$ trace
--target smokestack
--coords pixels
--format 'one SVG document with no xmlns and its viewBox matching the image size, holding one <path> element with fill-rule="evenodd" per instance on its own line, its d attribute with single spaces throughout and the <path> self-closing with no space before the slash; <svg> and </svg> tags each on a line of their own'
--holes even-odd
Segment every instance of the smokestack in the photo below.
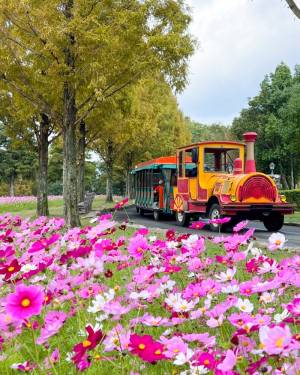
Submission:
<svg viewBox="0 0 300 375">
<path fill-rule="evenodd" d="M 247 157 L 246 155 L 245 172 L 246 174 L 256 172 L 256 166 L 254 154 L 254 145 L 257 137 L 257 133 L 253 132 L 248 132 L 243 134 L 244 140 L 246 144 L 246 151 Z"/>
</svg>

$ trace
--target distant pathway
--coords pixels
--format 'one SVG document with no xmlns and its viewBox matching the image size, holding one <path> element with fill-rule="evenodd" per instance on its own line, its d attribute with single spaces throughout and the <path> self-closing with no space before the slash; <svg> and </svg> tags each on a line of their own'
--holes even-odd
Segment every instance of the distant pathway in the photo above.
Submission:
<svg viewBox="0 0 300 375">
<path fill-rule="evenodd" d="M 149 213 L 142 217 L 137 213 L 134 207 L 130 207 L 126 209 L 131 220 L 134 224 L 141 225 L 151 228 L 158 228 L 166 230 L 172 228 L 174 228 L 177 232 L 182 233 L 199 233 L 203 234 L 207 236 L 215 236 L 220 234 L 214 233 L 208 229 L 198 230 L 180 227 L 173 219 L 168 219 L 157 222 L 153 220 L 153 215 Z M 300 227 L 289 226 L 285 225 L 280 232 L 284 234 L 288 240 L 287 245 L 292 248 L 296 248 L 300 250 Z M 257 221 L 249 222 L 249 227 L 256 227 L 255 236 L 258 241 L 262 243 L 267 243 L 268 238 L 271 233 L 266 231 L 263 224 Z M 127 217 L 122 209 L 115 214 L 115 218 L 119 221 L 124 221 Z"/>
</svg>

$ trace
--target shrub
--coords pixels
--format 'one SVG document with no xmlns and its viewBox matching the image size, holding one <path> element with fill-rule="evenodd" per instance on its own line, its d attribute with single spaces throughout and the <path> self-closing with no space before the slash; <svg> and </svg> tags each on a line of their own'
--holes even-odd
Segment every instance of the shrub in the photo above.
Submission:
<svg viewBox="0 0 300 375">
<path fill-rule="evenodd" d="M 295 203 L 297 207 L 297 209 L 300 209 L 300 189 L 296 189 L 298 190 L 284 190 L 280 192 L 285 195 L 287 197 L 287 201 L 290 203 Z"/>
</svg>

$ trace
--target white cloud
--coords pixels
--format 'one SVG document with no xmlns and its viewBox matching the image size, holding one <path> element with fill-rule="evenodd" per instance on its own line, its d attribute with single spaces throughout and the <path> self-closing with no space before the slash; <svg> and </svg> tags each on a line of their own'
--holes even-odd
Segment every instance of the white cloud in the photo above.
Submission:
<svg viewBox="0 0 300 375">
<path fill-rule="evenodd" d="M 190 84 L 184 93 L 179 96 L 179 103 L 185 114 L 196 120 L 206 122 L 221 122 L 230 123 L 234 116 L 238 114 L 242 108 L 246 106 L 248 98 L 256 94 L 259 89 L 259 84 L 267 73 L 272 72 L 282 60 L 292 67 L 300 61 L 300 50 L 298 46 L 300 35 L 300 22 L 288 8 L 284 0 L 186 0 L 192 9 L 193 21 L 190 32 L 198 39 L 199 47 L 190 64 Z"/>
</svg>

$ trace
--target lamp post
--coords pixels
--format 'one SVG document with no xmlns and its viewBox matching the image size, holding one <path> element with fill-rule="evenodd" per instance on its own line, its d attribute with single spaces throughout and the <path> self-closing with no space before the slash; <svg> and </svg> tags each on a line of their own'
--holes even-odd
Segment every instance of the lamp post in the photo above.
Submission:
<svg viewBox="0 0 300 375">
<path fill-rule="evenodd" d="M 273 177 L 274 173 L 275 166 L 274 162 L 271 162 L 269 165 L 269 167 L 271 171 L 271 174 Z"/>
</svg>

